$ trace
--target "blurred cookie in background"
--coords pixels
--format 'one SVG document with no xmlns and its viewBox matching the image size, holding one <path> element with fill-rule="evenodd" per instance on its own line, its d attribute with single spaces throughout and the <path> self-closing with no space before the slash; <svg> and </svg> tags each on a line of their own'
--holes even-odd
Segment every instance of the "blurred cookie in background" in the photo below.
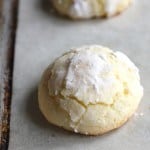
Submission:
<svg viewBox="0 0 150 150">
<path fill-rule="evenodd" d="M 86 19 L 100 17 L 110 17 L 120 13 L 124 11 L 129 5 L 133 0 L 51 0 L 53 4 L 53 5 L 59 14 L 70 17 L 70 18 L 75 19 Z"/>
</svg>

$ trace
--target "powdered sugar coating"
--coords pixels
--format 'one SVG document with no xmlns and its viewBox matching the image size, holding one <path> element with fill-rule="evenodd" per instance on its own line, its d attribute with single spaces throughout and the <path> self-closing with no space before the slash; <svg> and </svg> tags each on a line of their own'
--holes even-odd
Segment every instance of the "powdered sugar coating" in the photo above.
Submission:
<svg viewBox="0 0 150 150">
<path fill-rule="evenodd" d="M 60 93 L 65 97 L 73 97 L 86 105 L 100 103 L 111 104 L 113 103 L 113 99 L 117 92 L 121 92 L 123 89 L 122 84 L 119 80 L 115 78 L 114 72 L 120 73 L 114 70 L 113 64 L 111 64 L 108 56 L 113 54 L 116 58 L 116 59 L 120 61 L 120 66 L 118 63 L 118 67 L 121 72 L 124 81 L 129 80 L 128 77 L 134 75 L 133 77 L 137 76 L 136 79 L 139 79 L 138 68 L 131 62 L 127 56 L 120 52 L 113 52 L 109 50 L 104 52 L 102 50 L 106 48 L 96 45 L 92 46 L 85 46 L 78 48 L 71 52 L 59 58 L 54 64 L 51 77 L 48 83 L 49 85 L 49 91 L 50 95 L 57 95 Z M 130 72 L 127 72 L 122 66 L 126 67 L 127 69 L 131 70 L 131 74 L 129 76 Z"/>
<path fill-rule="evenodd" d="M 79 99 L 81 99 L 82 96 L 82 102 L 83 100 L 85 104 L 100 102 L 106 101 L 104 102 L 108 104 L 112 102 L 111 100 L 112 94 L 111 92 L 113 88 L 113 82 L 115 82 L 114 78 L 113 78 L 110 76 L 109 75 L 111 71 L 111 66 L 104 60 L 103 56 L 95 54 L 92 52 L 88 50 L 84 50 L 86 51 L 79 51 L 74 55 L 70 61 L 70 62 L 67 74 L 65 80 L 66 78 L 66 89 L 67 89 L 74 93 L 74 96 Z M 90 91 L 88 96 L 86 96 L 86 94 L 89 90 Z M 109 95 L 106 97 L 107 93 Z M 90 93 L 91 91 L 91 95 Z M 84 94 L 84 98 L 83 96 Z"/>
<path fill-rule="evenodd" d="M 74 15 L 81 18 L 88 18 L 92 16 L 92 8 L 89 2 L 84 0 L 74 0 L 74 4 L 70 7 L 70 11 L 69 11 L 71 16 L 75 16 Z"/>
</svg>

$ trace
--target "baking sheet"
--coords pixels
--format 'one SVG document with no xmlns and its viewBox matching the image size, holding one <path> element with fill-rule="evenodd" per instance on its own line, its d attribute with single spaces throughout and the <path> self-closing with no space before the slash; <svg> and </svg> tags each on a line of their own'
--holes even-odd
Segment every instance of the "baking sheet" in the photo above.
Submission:
<svg viewBox="0 0 150 150">
<path fill-rule="evenodd" d="M 1 2 L 2 3 L 0 0 L 0 121 L 1 121 L 2 115 L 2 107 L 1 109 L 2 105 L 1 107 L 2 103 L 1 101 L 2 97 L 2 49 L 1 51 L 2 47 L 2 29 L 3 25 L 2 20 L 2 13 L 1 15 L 2 11 L 2 7 L 1 4 L 2 6 Z M 0 139 L 1 137 L 1 130 L 0 132 Z M 0 123 L 1 125 L 1 122 Z"/>
<path fill-rule="evenodd" d="M 144 148 L 144 150 L 149 150 L 150 146 L 150 103 L 149 99 L 150 95 L 150 81 L 149 77 L 150 73 L 150 65 L 149 61 L 150 57 L 150 46 L 149 42 L 150 36 L 150 19 L 150 1 L 146 0 L 138 1 L 131 7 L 121 15 L 107 20 L 73 21 L 51 14 L 45 10 L 42 4 L 42 0 L 20 0 L 19 11 L 19 19 L 16 43 L 15 61 L 14 70 L 12 107 L 11 112 L 10 137 L 9 150 L 68 150 L 101 150 L 99 149 L 108 150 L 108 149 L 115 150 L 140 150 Z M 37 100 L 37 87 L 42 73 L 47 66 L 57 57 L 70 48 L 87 44 L 101 44 L 109 47 L 115 50 L 120 50 L 127 54 L 135 63 L 139 67 L 143 85 L 145 90 L 145 94 L 137 112 L 123 127 L 110 133 L 101 136 L 93 137 L 89 137 L 71 133 L 50 125 L 43 117 L 39 110 Z"/>
</svg>

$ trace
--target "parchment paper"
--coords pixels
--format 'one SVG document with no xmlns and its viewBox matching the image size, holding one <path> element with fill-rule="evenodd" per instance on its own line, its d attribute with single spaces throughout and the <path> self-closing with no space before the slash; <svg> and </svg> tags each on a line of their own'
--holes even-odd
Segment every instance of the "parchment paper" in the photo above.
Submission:
<svg viewBox="0 0 150 150">
<path fill-rule="evenodd" d="M 14 68 L 13 93 L 11 116 L 10 141 L 9 150 L 109 150 L 142 150 L 140 149 L 149 150 L 150 148 L 150 82 L 150 61 L 150 0 L 139 0 L 122 14 L 108 20 L 99 20 L 101 19 L 86 21 L 73 21 L 51 14 L 44 9 L 42 4 L 42 0 L 20 0 L 19 16 L 19 20 L 16 43 L 15 62 Z M 39 111 L 37 100 L 37 87 L 42 73 L 47 66 L 57 57 L 70 48 L 87 44 L 99 44 L 110 47 L 115 50 L 120 50 L 127 54 L 140 69 L 141 79 L 145 90 L 145 94 L 139 108 L 134 116 L 121 128 L 105 135 L 94 137 L 83 136 L 71 133 L 50 125 Z"/>
</svg>

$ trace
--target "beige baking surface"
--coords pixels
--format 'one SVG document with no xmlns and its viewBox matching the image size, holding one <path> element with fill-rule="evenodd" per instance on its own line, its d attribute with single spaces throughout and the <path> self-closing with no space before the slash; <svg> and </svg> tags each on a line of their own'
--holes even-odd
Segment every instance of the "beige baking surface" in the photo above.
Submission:
<svg viewBox="0 0 150 150">
<path fill-rule="evenodd" d="M 19 20 L 16 44 L 15 62 L 14 71 L 13 98 L 12 100 L 10 141 L 9 150 L 109 150 L 142 150 L 140 149 L 149 150 L 150 148 L 150 78 L 150 62 L 149 64 L 150 56 L 150 0 L 138 0 L 135 4 L 122 14 L 109 20 L 105 20 L 77 21 L 71 21 L 48 13 L 42 8 L 40 0 L 20 0 L 19 16 Z M 37 87 L 42 73 L 45 68 L 50 63 L 58 56 L 59 56 L 69 48 L 86 44 L 100 44 L 108 46 L 113 49 L 117 50 L 121 50 L 129 56 L 136 64 L 139 67 L 143 85 L 145 89 L 145 94 L 136 115 L 127 123 L 121 128 L 115 131 L 102 136 L 92 137 L 81 136 L 81 135 L 71 133 L 50 125 L 43 117 L 38 108 L 37 97 Z"/>
</svg>

